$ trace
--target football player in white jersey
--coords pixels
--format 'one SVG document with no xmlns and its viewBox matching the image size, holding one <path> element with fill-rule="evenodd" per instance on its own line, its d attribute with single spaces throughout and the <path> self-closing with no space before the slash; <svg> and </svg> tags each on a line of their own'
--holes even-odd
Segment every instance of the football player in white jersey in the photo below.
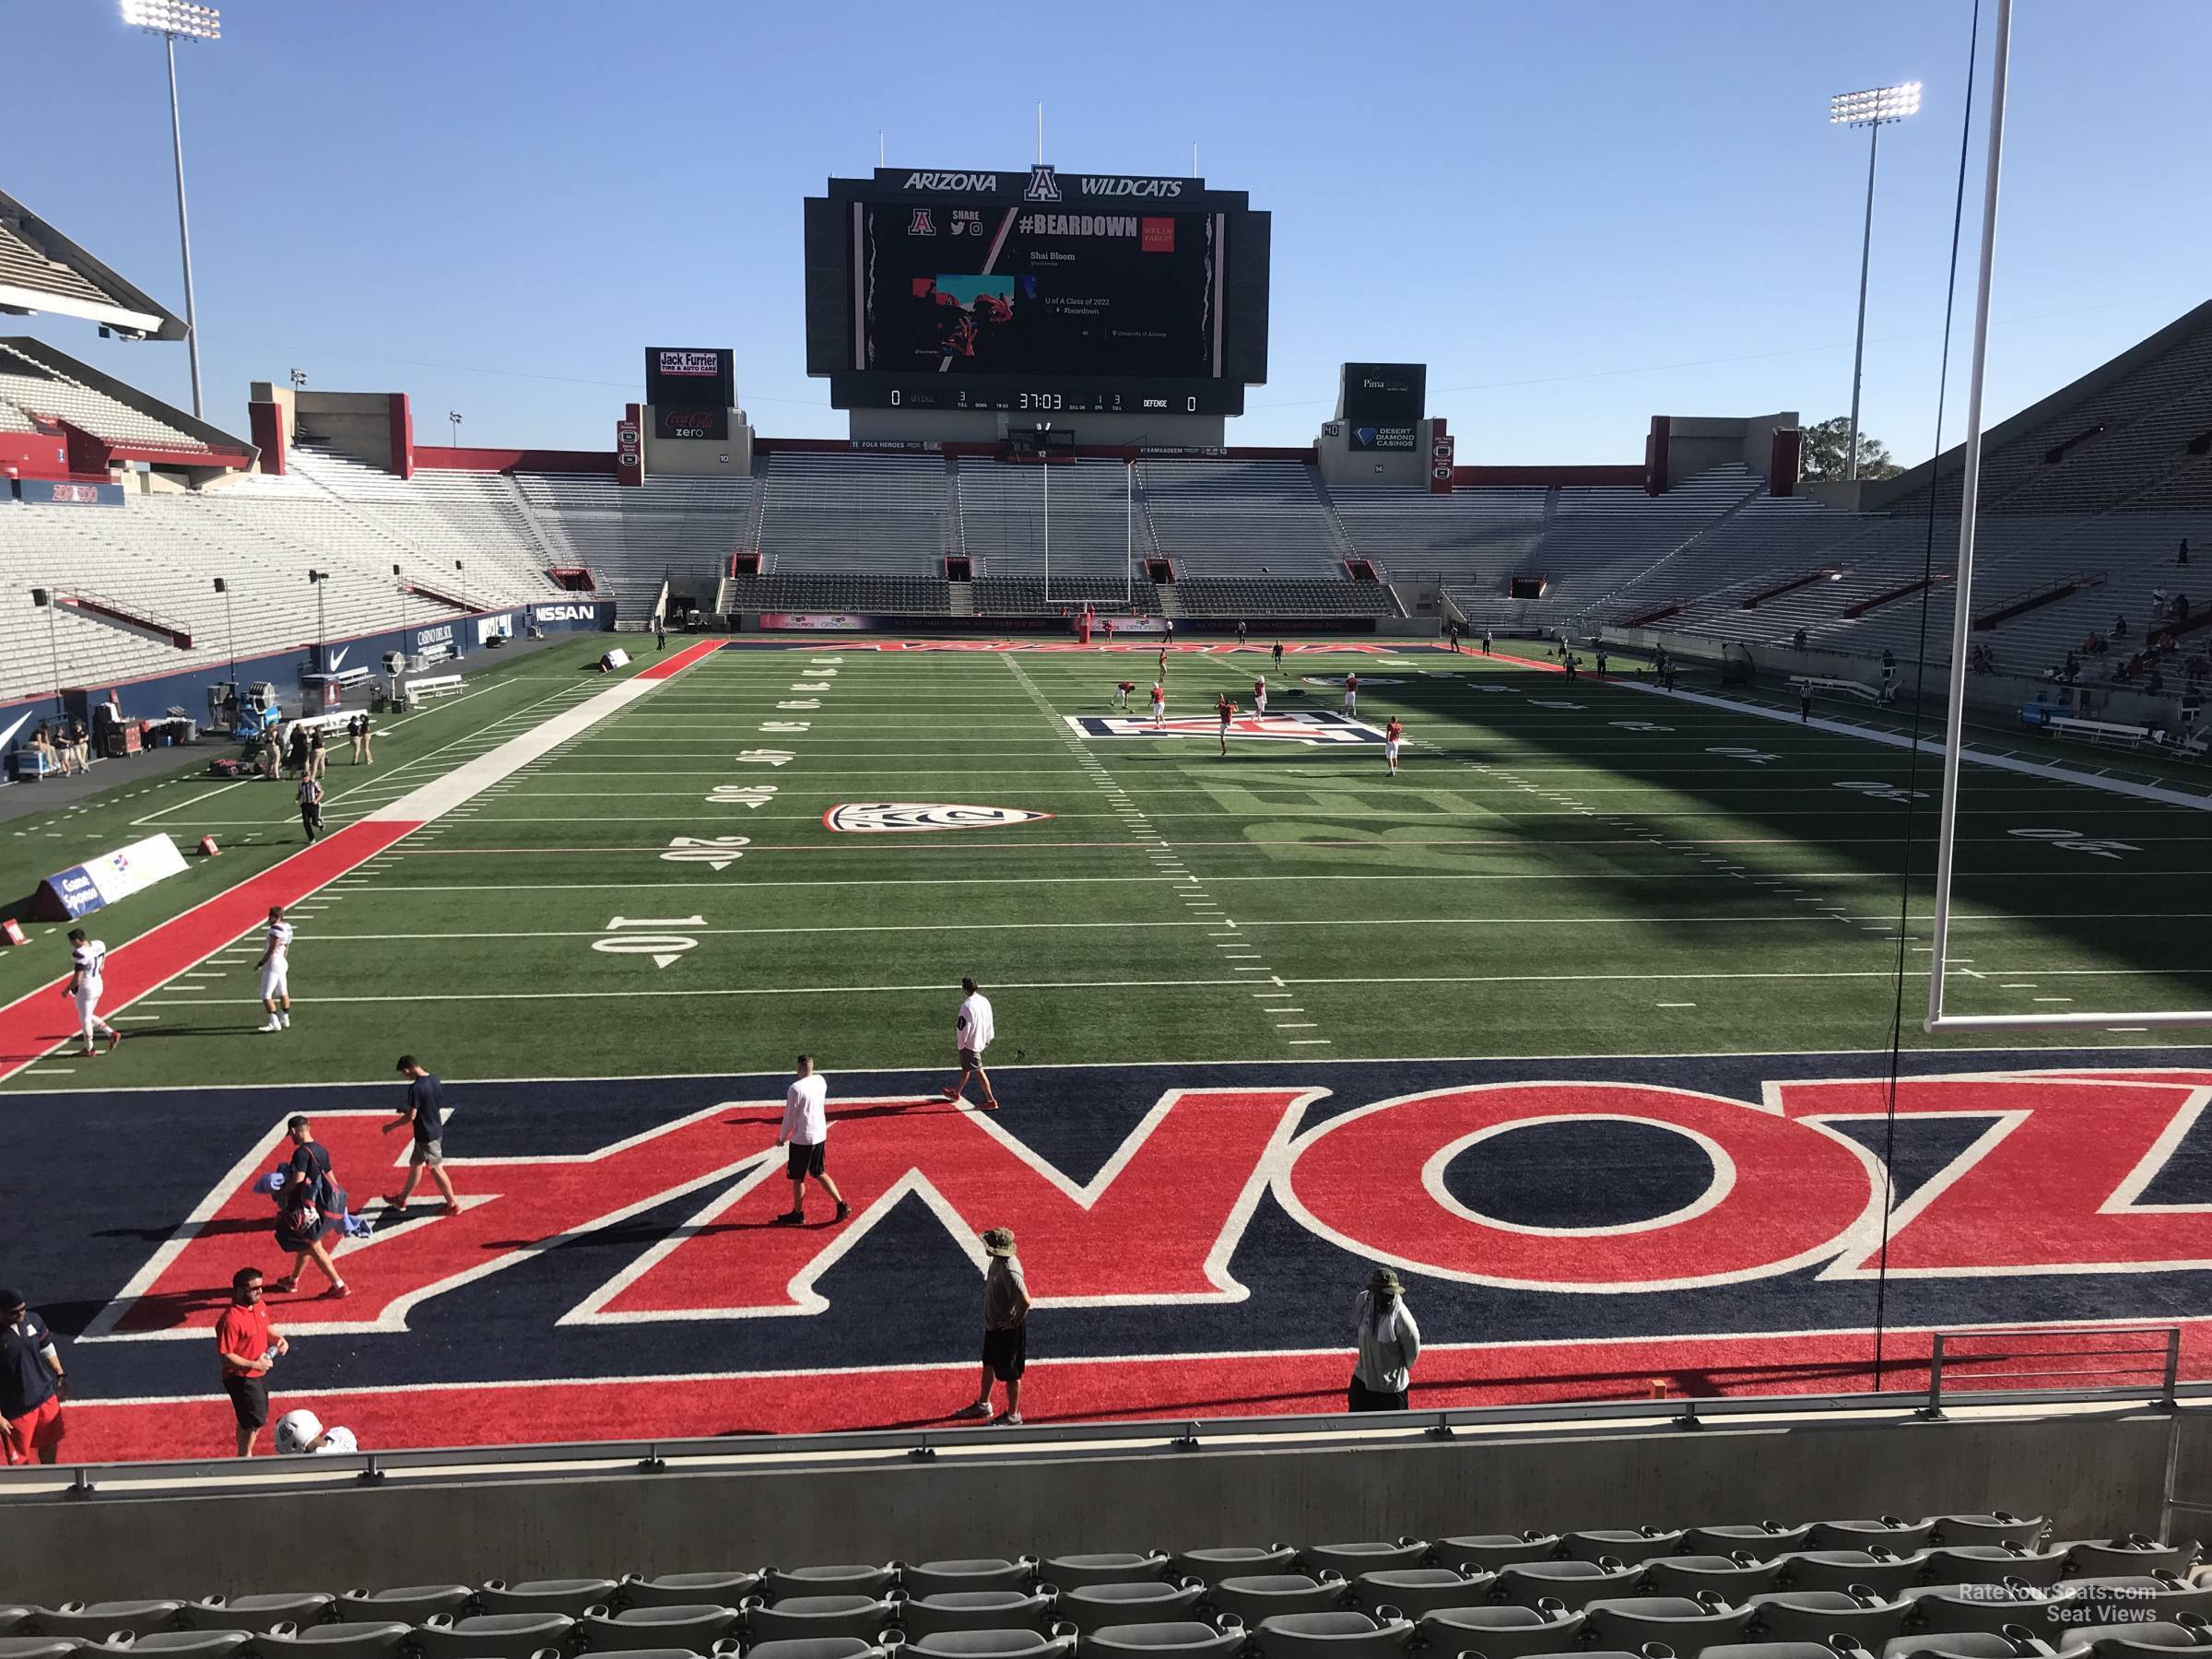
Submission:
<svg viewBox="0 0 2212 1659">
<path fill-rule="evenodd" d="M 98 1006 L 104 991 L 104 963 L 108 948 L 103 941 L 89 939 L 83 929 L 73 929 L 67 936 L 72 948 L 73 971 L 63 994 L 74 1000 L 78 1014 L 83 1045 L 80 1055 L 91 1056 L 102 1052 L 96 1048 L 96 1035 L 105 1033 L 110 1053 L 121 1041 L 122 1034 L 99 1017 Z"/>
<path fill-rule="evenodd" d="M 276 1423 L 275 1438 L 277 1452 L 283 1455 L 340 1455 L 359 1453 L 358 1440 L 352 1430 L 340 1426 L 324 1427 L 315 1413 L 303 1407 L 285 1414 Z"/>
<path fill-rule="evenodd" d="M 258 962 L 260 996 L 268 1018 L 261 1031 L 271 1032 L 288 1028 L 290 1021 L 290 999 L 288 994 L 288 949 L 293 937 L 293 928 L 284 918 L 283 906 L 272 906 L 268 913 L 264 954 Z"/>
</svg>

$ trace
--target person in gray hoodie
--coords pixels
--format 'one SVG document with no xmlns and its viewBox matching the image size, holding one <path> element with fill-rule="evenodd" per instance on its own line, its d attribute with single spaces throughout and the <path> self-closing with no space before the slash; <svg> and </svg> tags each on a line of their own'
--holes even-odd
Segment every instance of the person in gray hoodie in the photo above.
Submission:
<svg viewBox="0 0 2212 1659">
<path fill-rule="evenodd" d="M 1377 1267 L 1355 1302 L 1357 1362 L 1347 1390 L 1347 1408 L 1353 1412 L 1407 1409 L 1411 1369 L 1419 1356 L 1420 1335 L 1417 1323 L 1404 1300 L 1402 1281 L 1393 1268 Z"/>
</svg>

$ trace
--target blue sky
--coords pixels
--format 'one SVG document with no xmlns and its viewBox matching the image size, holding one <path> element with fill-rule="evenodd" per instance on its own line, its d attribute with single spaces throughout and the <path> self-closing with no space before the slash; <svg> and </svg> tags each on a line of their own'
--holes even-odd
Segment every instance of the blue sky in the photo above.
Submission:
<svg viewBox="0 0 2212 1659">
<path fill-rule="evenodd" d="M 1635 462 L 1650 414 L 1841 413 L 1847 407 L 1865 140 L 1826 124 L 1831 92 L 1920 78 L 1925 110 L 1883 140 L 1863 425 L 1908 461 L 1929 453 L 1970 9 L 1958 0 L 1888 0 L 1818 8 L 1703 0 L 1689 7 L 1558 0 L 1544 5 L 1131 0 L 1112 7 L 784 6 L 670 0 L 233 0 L 221 43 L 179 50 L 209 417 L 242 432 L 247 382 L 303 369 L 318 389 L 410 392 L 426 441 L 462 411 L 464 441 L 605 448 L 650 344 L 735 347 L 740 400 L 763 433 L 841 436 L 845 421 L 803 369 L 799 201 L 827 177 L 872 168 L 880 129 L 893 165 L 1018 168 L 1033 154 L 1035 100 L 1046 102 L 1048 159 L 1069 170 L 1184 173 L 1196 140 L 1204 175 L 1275 214 L 1272 363 L 1231 442 L 1305 442 L 1327 414 L 1343 359 L 1426 360 L 1432 412 L 1450 417 L 1463 463 Z M 2212 53 L 2212 8 L 2178 0 L 2021 1 L 2016 36 L 1989 392 L 1993 418 L 2031 402 L 2212 295 L 2212 218 L 2196 210 L 2212 114 L 2198 80 Z M 111 0 L 9 0 L 6 190 L 182 311 L 160 45 L 122 25 Z M 188 401 L 182 347 L 101 343 L 72 322 L 6 320 L 167 397 Z M 1993 0 L 1985 0 L 1959 339 L 1965 342 Z"/>
</svg>

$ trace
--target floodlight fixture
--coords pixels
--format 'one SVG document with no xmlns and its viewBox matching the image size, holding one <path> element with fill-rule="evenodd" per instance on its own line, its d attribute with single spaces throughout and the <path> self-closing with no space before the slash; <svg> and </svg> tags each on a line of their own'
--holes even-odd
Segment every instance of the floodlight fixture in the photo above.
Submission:
<svg viewBox="0 0 2212 1659">
<path fill-rule="evenodd" d="M 1922 83 L 1918 81 L 1836 95 L 1831 98 L 1831 124 L 1856 126 L 1893 123 L 1918 112 L 1921 105 Z"/>
<path fill-rule="evenodd" d="M 191 255 L 175 55 L 176 40 L 214 41 L 220 38 L 220 14 L 217 8 L 179 0 L 121 0 L 121 15 L 125 24 L 163 37 L 169 78 L 174 165 L 184 291 L 186 331 L 194 416 L 204 418 L 204 403 Z"/>
<path fill-rule="evenodd" d="M 1895 124 L 1919 112 L 1923 84 L 1917 81 L 1836 95 L 1831 98 L 1831 125 L 1867 128 L 1870 140 L 1868 171 L 1846 461 L 1846 478 L 1858 480 L 1859 422 L 1876 170 L 1880 126 Z"/>
<path fill-rule="evenodd" d="M 220 9 L 177 0 L 121 0 L 122 19 L 128 25 L 155 32 L 211 41 L 220 38 Z"/>
</svg>

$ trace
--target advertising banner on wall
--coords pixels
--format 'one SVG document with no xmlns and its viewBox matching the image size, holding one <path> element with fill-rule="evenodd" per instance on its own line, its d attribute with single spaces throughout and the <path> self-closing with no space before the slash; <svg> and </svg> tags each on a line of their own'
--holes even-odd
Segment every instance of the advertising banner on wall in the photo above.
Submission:
<svg viewBox="0 0 2212 1659">
<path fill-rule="evenodd" d="M 759 614 L 759 626 L 765 629 L 835 631 L 867 631 L 879 626 L 876 618 L 840 613 L 799 613 L 764 612 Z"/>
<path fill-rule="evenodd" d="M 1340 418 L 1348 429 L 1348 446 L 1355 451 L 1410 451 L 1420 447 L 1419 425 L 1424 412 L 1426 364 L 1347 363 L 1342 367 L 1339 401 Z"/>
<path fill-rule="evenodd" d="M 734 351 L 729 348 L 648 348 L 646 355 L 646 402 L 653 409 L 654 436 L 661 440 L 709 440 L 725 442 L 729 435 L 728 410 L 734 403 Z"/>
</svg>

